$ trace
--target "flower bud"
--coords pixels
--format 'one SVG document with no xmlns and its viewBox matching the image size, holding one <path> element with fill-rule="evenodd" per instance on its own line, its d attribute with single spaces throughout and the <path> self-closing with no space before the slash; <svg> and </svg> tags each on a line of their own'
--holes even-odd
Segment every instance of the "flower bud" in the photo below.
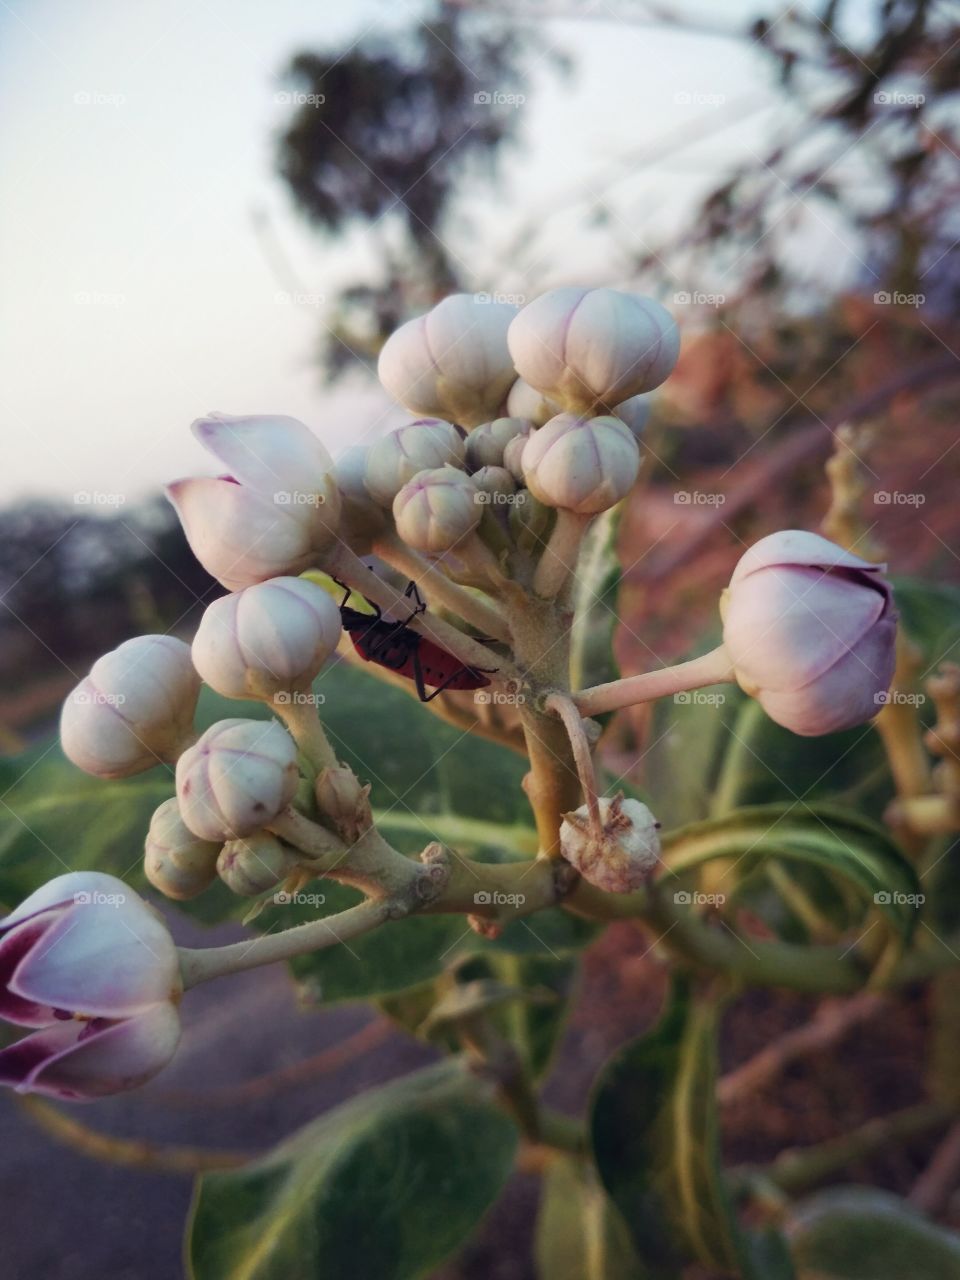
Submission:
<svg viewBox="0 0 960 1280">
<path fill-rule="evenodd" d="M 338 833 L 345 842 L 352 845 L 372 826 L 373 820 L 369 798 L 370 784 L 361 785 L 353 771 L 345 766 L 325 768 L 317 778 L 315 791 L 318 807 L 332 822 Z"/>
<path fill-rule="evenodd" d="M 201 840 L 183 822 L 178 803 L 175 797 L 162 803 L 153 814 L 145 843 L 144 871 L 147 879 L 158 891 L 170 898 L 181 900 L 193 898 L 209 886 L 216 874 L 216 862 L 220 849 L 220 843 Z"/>
<path fill-rule="evenodd" d="M 216 872 L 231 891 L 243 897 L 256 897 L 286 880 L 299 864 L 300 859 L 274 836 L 265 832 L 257 832 L 245 838 L 229 841 L 223 847 L 216 864 Z"/>
<path fill-rule="evenodd" d="M 473 474 L 471 478 L 480 493 L 495 497 L 499 495 L 508 496 L 515 494 L 517 487 L 516 482 L 511 474 L 506 468 L 497 466 L 484 466 Z"/>
<path fill-rule="evenodd" d="M 448 465 L 462 467 L 465 449 L 463 437 L 451 423 L 432 418 L 412 422 L 390 433 L 369 448 L 365 478 L 366 488 L 374 500 L 389 507 L 400 489 L 420 471 Z"/>
<path fill-rule="evenodd" d="M 279 692 L 306 690 L 335 650 L 342 631 L 339 609 L 327 592 L 311 581 L 302 578 L 278 577 L 215 601 L 204 613 L 192 646 L 193 663 L 205 682 L 225 697 L 270 699 Z"/>
<path fill-rule="evenodd" d="M 794 530 L 771 534 L 752 546 L 740 559 L 721 602 L 725 645 L 741 688 L 756 698 L 774 721 L 802 736 L 814 736 L 854 727 L 876 715 L 892 680 L 895 662 L 896 615 L 891 588 L 881 575 L 886 566 L 865 561 L 814 533 Z"/>
<path fill-rule="evenodd" d="M 629 492 L 637 476 L 640 463 L 639 447 L 629 429 L 620 419 L 610 416 L 585 419 L 572 414 L 561 414 L 532 434 L 525 444 L 521 458 L 524 477 L 530 491 L 545 504 L 584 515 L 599 513 L 612 507 Z"/>
<path fill-rule="evenodd" d="M 635 438 L 639 441 L 642 435 L 650 416 L 653 397 L 648 394 L 635 396 L 615 406 L 611 412 L 628 426 Z"/>
<path fill-rule="evenodd" d="M 182 755 L 176 766 L 176 787 L 183 821 L 195 834 L 206 840 L 221 841 L 245 837 L 273 821 L 290 804 L 298 785 L 297 749 L 294 741 L 278 722 L 228 718 L 211 726 L 193 747 Z"/>
<path fill-rule="evenodd" d="M 173 761 L 191 734 L 201 682 L 193 667 L 188 646 L 170 635 L 149 635 L 130 639 L 96 661 L 89 674 L 66 699 L 61 715 L 60 733 L 63 750 L 71 761 L 86 772 L 104 778 L 121 778 L 136 774 L 165 761 Z"/>
<path fill-rule="evenodd" d="M 467 439 L 465 449 L 467 471 L 474 472 L 486 466 L 499 467 L 503 465 L 504 449 L 510 441 L 518 437 L 526 438 L 532 429 L 532 423 L 526 419 L 507 417 L 503 417 L 480 425 L 471 432 Z"/>
<path fill-rule="evenodd" d="M 182 990 L 177 949 L 165 925 L 140 897 L 115 877 L 97 872 L 74 872 L 59 877 L 41 887 L 0 923 L 0 1018 L 35 1031 L 0 1052 L 0 1081 L 22 1093 L 37 1093 L 65 1100 L 87 1100 L 133 1088 L 155 1075 L 172 1057 L 179 1039 L 179 1020 L 174 1003 Z"/>
<path fill-rule="evenodd" d="M 511 324 L 507 341 L 518 373 L 530 385 L 571 412 L 589 412 L 600 406 L 610 407 L 659 385 L 673 369 L 679 352 L 679 332 L 671 316 L 657 301 L 640 295 L 603 288 L 564 287 L 550 291 L 525 306 Z"/>
<path fill-rule="evenodd" d="M 188 478 L 167 486 L 167 494 L 176 509 L 193 552 L 203 567 L 232 591 L 281 574 L 296 574 L 314 565 L 319 554 L 331 546 L 337 534 L 342 499 L 332 476 L 332 460 L 321 442 L 298 420 L 286 417 L 212 415 L 194 422 L 192 430 L 200 441 L 231 473 L 223 478 Z"/>
<path fill-rule="evenodd" d="M 375 539 L 381 536 L 389 527 L 389 520 L 382 506 L 372 498 L 365 484 L 370 448 L 356 444 L 347 448 L 337 459 L 332 474 L 341 497 L 340 537 L 358 554 L 364 554 Z"/>
<path fill-rule="evenodd" d="M 518 378 L 507 396 L 506 409 L 509 416 L 529 420 L 534 427 L 540 427 L 561 411 L 561 406 L 552 402 L 522 379 Z"/>
<path fill-rule="evenodd" d="M 455 294 L 446 298 L 426 314 L 405 323 L 386 342 L 379 356 L 378 371 L 383 387 L 411 412 L 440 417 L 472 427 L 495 416 L 516 376 L 507 345 L 507 330 L 518 309 L 513 305 L 480 300 L 469 294 Z"/>
<path fill-rule="evenodd" d="M 643 887 L 656 867 L 660 856 L 659 824 L 648 807 L 639 801 L 627 799 L 620 793 L 612 798 L 601 798 L 598 803 L 603 834 L 598 837 L 591 824 L 587 805 L 581 806 L 576 812 L 566 814 L 561 825 L 560 836 L 562 855 L 592 884 L 610 893 L 627 893 Z"/>
<path fill-rule="evenodd" d="M 478 488 L 465 473 L 450 466 L 421 472 L 401 489 L 392 505 L 398 534 L 412 548 L 433 555 L 438 555 L 450 550 L 476 529 L 484 508 L 478 500 Z"/>
</svg>

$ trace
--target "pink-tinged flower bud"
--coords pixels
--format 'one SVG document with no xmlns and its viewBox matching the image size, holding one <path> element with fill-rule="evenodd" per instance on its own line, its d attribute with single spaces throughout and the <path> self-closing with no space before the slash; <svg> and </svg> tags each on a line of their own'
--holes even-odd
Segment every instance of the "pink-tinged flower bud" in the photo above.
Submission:
<svg viewBox="0 0 960 1280">
<path fill-rule="evenodd" d="M 379 355 L 378 372 L 385 389 L 411 412 L 439 417 L 471 427 L 494 417 L 516 377 L 507 345 L 507 330 L 518 309 L 510 304 L 485 301 L 468 294 L 455 294 L 446 298 L 426 314 L 409 321 L 391 335 Z"/>
<path fill-rule="evenodd" d="M 38 1093 L 65 1100 L 88 1100 L 136 1087 L 160 1071 L 173 1056 L 179 1037 L 179 1020 L 175 1006 L 182 990 L 177 949 L 164 924 L 140 897 L 115 877 L 96 872 L 75 872 L 58 877 L 35 892 L 0 923 L 0 1017 L 17 1025 L 38 1029 L 0 1052 L 0 1082 L 26 1093 Z"/>
<path fill-rule="evenodd" d="M 504 450 L 511 440 L 519 437 L 526 438 L 534 426 L 529 420 L 511 417 L 502 417 L 476 427 L 467 438 L 465 451 L 467 471 L 474 472 L 483 467 L 503 467 Z"/>
<path fill-rule="evenodd" d="M 525 445 L 535 432 L 518 435 L 509 440 L 504 447 L 502 465 L 513 477 L 519 486 L 524 483 L 524 477 L 522 459 Z"/>
<path fill-rule="evenodd" d="M 299 865 L 300 859 L 273 835 L 259 831 L 243 839 L 230 841 L 224 845 L 217 862 L 219 876 L 231 891 L 243 897 L 256 897 L 284 881 Z"/>
<path fill-rule="evenodd" d="M 390 506 L 400 489 L 420 471 L 446 466 L 462 467 L 465 449 L 463 437 L 452 424 L 434 417 L 412 422 L 388 434 L 371 446 L 368 453 L 365 483 L 370 496 L 384 506 Z"/>
<path fill-rule="evenodd" d="M 439 555 L 453 548 L 476 529 L 483 511 L 476 486 L 466 474 L 450 466 L 421 472 L 402 488 L 394 501 L 393 509 L 398 535 L 412 548 L 431 555 Z"/>
<path fill-rule="evenodd" d="M 628 426 L 635 438 L 640 439 L 650 416 L 653 399 L 652 395 L 646 394 L 635 396 L 615 406 L 611 412 Z"/>
<path fill-rule="evenodd" d="M 598 837 L 590 822 L 588 806 L 584 805 L 575 812 L 564 815 L 560 833 L 562 855 L 592 884 L 610 893 L 627 893 L 640 888 L 647 882 L 657 865 L 660 853 L 659 824 L 648 807 L 639 801 L 624 798 L 621 793 L 611 798 L 600 798 L 599 805 L 602 834 Z"/>
<path fill-rule="evenodd" d="M 511 324 L 507 341 L 518 373 L 530 385 L 569 411 L 588 413 L 603 405 L 607 410 L 636 395 L 654 389 L 671 373 L 679 354 L 679 332 L 671 316 L 657 301 L 641 295 L 603 288 L 564 287 L 550 291 L 525 306 Z"/>
<path fill-rule="evenodd" d="M 336 537 L 341 505 L 340 493 L 331 474 L 333 463 L 322 443 L 300 421 L 288 417 L 211 415 L 192 424 L 197 439 L 230 471 L 226 478 L 187 478 L 167 486 L 167 494 L 176 509 L 193 552 L 202 565 L 229 589 L 236 590 L 277 575 L 298 573 L 311 566 Z"/>
<path fill-rule="evenodd" d="M 522 379 L 517 379 L 511 388 L 506 401 L 506 409 L 509 416 L 528 420 L 536 427 L 542 426 L 561 411 L 561 406 L 549 400 Z"/>
<path fill-rule="evenodd" d="M 66 699 L 61 715 L 60 733 L 63 750 L 71 761 L 86 772 L 103 778 L 120 778 L 139 773 L 159 763 L 173 761 L 192 734 L 193 719 L 200 690 L 200 679 L 193 667 L 188 645 L 169 635 L 149 635 L 130 639 L 96 661 L 89 674 Z"/>
<path fill-rule="evenodd" d="M 865 561 L 814 533 L 792 530 L 768 535 L 750 548 L 739 561 L 721 603 L 724 625 L 724 642 L 740 686 L 757 699 L 773 720 L 800 735 L 814 736 L 854 727 L 876 715 L 892 679 L 895 662 L 896 613 L 890 587 L 881 575 L 885 566 Z"/>
<path fill-rule="evenodd" d="M 389 519 L 382 505 L 371 497 L 365 482 L 368 465 L 369 446 L 355 445 L 347 448 L 337 459 L 332 473 L 341 497 L 340 537 L 358 554 L 365 554 L 376 539 L 389 528 Z"/>
<path fill-rule="evenodd" d="M 159 806 L 153 814 L 145 843 L 144 873 L 151 885 L 166 896 L 178 900 L 186 900 L 196 896 L 208 887 L 216 875 L 216 861 L 221 848 L 220 843 L 201 840 L 183 822 L 177 798 L 171 798 Z"/>
<path fill-rule="evenodd" d="M 193 663 L 205 682 L 225 697 L 269 699 L 279 692 L 308 690 L 316 676 L 336 649 L 342 630 L 339 609 L 327 592 L 308 579 L 281 577 L 248 588 L 241 592 L 221 598 L 208 607 L 200 623 L 192 647 Z"/>
<path fill-rule="evenodd" d="M 176 771 L 177 795 L 183 820 L 195 834 L 206 840 L 221 841 L 246 837 L 274 820 L 292 801 L 298 786 L 297 750 L 294 741 L 278 722 L 228 718 L 213 725 L 178 761 Z"/>
<path fill-rule="evenodd" d="M 563 413 L 532 434 L 525 444 L 522 455 L 523 474 L 529 490 L 546 505 L 585 515 L 599 513 L 612 507 L 626 495 L 636 480 L 640 463 L 639 448 L 630 430 L 619 418 L 608 416 L 586 419 Z"/>
</svg>

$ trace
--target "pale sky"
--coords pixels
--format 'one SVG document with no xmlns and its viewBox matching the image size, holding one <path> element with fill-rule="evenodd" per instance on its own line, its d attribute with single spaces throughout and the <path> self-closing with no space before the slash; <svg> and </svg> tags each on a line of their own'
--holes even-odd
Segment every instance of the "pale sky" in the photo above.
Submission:
<svg viewBox="0 0 960 1280">
<path fill-rule="evenodd" d="M 0 400 L 5 446 L 0 478 L 0 503 L 34 493 L 121 492 L 129 502 L 175 476 L 212 468 L 186 427 L 206 411 L 291 413 L 312 425 L 334 450 L 385 427 L 387 403 L 375 389 L 331 392 L 322 388 L 312 357 L 322 310 L 285 304 L 252 229 L 252 211 L 266 210 L 301 280 L 318 295 L 350 277 L 362 253 L 322 241 L 301 222 L 273 169 L 272 138 L 289 110 L 276 102 L 282 68 L 297 49 L 327 47 L 415 11 L 414 1 L 204 0 L 0 0 L 0 184 Z M 549 22 L 545 29 L 576 61 L 569 83 L 540 76 L 536 93 L 521 107 L 524 148 L 508 161 L 505 193 L 472 209 L 477 234 L 465 239 L 477 288 L 523 289 L 529 281 L 489 276 L 523 215 L 556 216 L 549 224 L 536 286 L 589 277 L 604 265 L 571 248 L 569 207 L 578 190 L 645 209 L 651 232 L 726 162 L 754 146 L 779 108 L 766 62 L 738 44 L 594 20 Z M 686 123 L 714 121 L 718 95 L 729 104 L 748 92 L 771 102 L 758 119 L 640 173 L 619 160 Z M 756 10 L 756 3 L 728 0 L 721 12 L 731 20 Z M 477 86 L 511 93 L 515 86 Z"/>
</svg>

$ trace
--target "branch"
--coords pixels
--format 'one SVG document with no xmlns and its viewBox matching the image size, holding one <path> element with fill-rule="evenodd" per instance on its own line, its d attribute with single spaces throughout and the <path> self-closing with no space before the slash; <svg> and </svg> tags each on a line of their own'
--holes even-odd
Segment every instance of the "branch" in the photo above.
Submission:
<svg viewBox="0 0 960 1280">
<path fill-rule="evenodd" d="M 673 666 L 595 686 L 572 695 L 574 702 L 583 716 L 594 716 L 617 709 L 650 701 L 664 696 L 733 680 L 734 676 L 730 658 L 722 644 L 715 649 L 699 657 Z"/>
</svg>

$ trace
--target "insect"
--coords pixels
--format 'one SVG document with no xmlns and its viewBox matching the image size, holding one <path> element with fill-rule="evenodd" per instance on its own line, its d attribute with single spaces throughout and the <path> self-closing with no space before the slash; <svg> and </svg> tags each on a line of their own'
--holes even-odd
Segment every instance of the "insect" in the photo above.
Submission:
<svg viewBox="0 0 960 1280">
<path fill-rule="evenodd" d="M 372 601 L 366 601 L 374 611 L 372 615 L 353 608 L 348 604 L 352 591 L 347 585 L 334 579 L 346 592 L 340 607 L 342 623 L 358 653 L 365 659 L 414 680 L 419 698 L 426 703 L 447 690 L 471 690 L 488 686 L 491 681 L 485 677 L 497 670 L 469 666 L 410 627 L 410 621 L 426 611 L 426 604 L 420 596 L 415 583 L 410 581 L 403 595 L 415 604 L 411 613 L 404 620 L 391 620 L 384 617 L 381 608 Z M 427 694 L 427 685 L 434 691 Z"/>
</svg>

